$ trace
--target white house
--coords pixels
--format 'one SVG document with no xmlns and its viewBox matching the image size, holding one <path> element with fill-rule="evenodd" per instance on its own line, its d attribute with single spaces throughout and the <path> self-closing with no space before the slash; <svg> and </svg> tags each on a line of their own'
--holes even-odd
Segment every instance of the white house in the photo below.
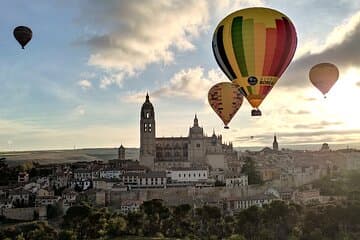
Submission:
<svg viewBox="0 0 360 240">
<path fill-rule="evenodd" d="M 208 170 L 204 168 L 173 168 L 169 170 L 167 170 L 166 175 L 171 181 L 172 182 L 193 182 L 206 181 L 208 178 Z"/>
<path fill-rule="evenodd" d="M 167 180 L 166 176 L 166 172 L 149 172 L 147 173 L 143 173 L 139 174 L 139 176 L 137 180 L 137 186 L 140 187 L 166 187 Z"/>
<path fill-rule="evenodd" d="M 224 202 L 224 210 L 229 211 L 227 212 L 233 213 L 239 211 L 243 209 L 246 209 L 252 206 L 256 206 L 261 207 L 265 204 L 269 204 L 273 201 L 278 199 L 280 199 L 272 194 L 261 194 L 259 195 L 258 195 L 247 197 L 234 198 L 230 199 L 225 199 Z"/>
<path fill-rule="evenodd" d="M 54 204 L 58 202 L 61 198 L 60 196 L 37 196 L 35 200 L 35 205 L 36 207 L 41 206 L 45 206 Z"/>
<path fill-rule="evenodd" d="M 233 174 L 231 175 L 227 174 L 225 178 L 225 181 L 226 187 L 235 187 L 248 186 L 248 176 L 243 174 Z"/>
<path fill-rule="evenodd" d="M 78 193 L 72 190 L 68 189 L 67 189 L 63 192 L 62 197 L 62 198 L 64 202 L 64 206 L 71 206 L 76 202 L 76 198 L 78 195 Z"/>
<path fill-rule="evenodd" d="M 125 171 L 119 168 L 107 168 L 105 169 L 100 170 L 100 178 L 109 179 L 120 179 L 120 177 L 124 172 Z"/>
<path fill-rule="evenodd" d="M 20 188 L 18 189 L 14 189 L 9 192 L 8 198 L 11 202 L 12 204 L 16 206 L 21 205 L 27 205 L 29 204 L 30 192 L 26 190 Z"/>
<path fill-rule="evenodd" d="M 121 203 L 120 211 L 124 214 L 128 214 L 130 212 L 135 212 L 139 211 L 140 207 L 143 202 L 138 200 L 123 200 Z"/>
<path fill-rule="evenodd" d="M 99 168 L 87 169 L 81 168 L 77 168 L 79 169 L 74 170 L 74 177 L 76 180 L 87 179 L 91 179 L 98 178 L 99 176 L 100 169 Z"/>
</svg>

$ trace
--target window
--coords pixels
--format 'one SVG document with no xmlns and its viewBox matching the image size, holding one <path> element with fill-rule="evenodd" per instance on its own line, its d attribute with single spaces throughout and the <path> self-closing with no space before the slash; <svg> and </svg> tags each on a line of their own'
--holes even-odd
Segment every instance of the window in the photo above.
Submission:
<svg viewBox="0 0 360 240">
<path fill-rule="evenodd" d="M 146 112 L 145 117 L 147 119 L 151 118 L 150 117 L 150 113 L 148 112 Z"/>
<path fill-rule="evenodd" d="M 147 132 L 148 128 L 148 127 L 147 123 L 144 123 L 144 132 Z"/>
<path fill-rule="evenodd" d="M 179 174 L 179 178 L 181 178 L 181 174 Z"/>
<path fill-rule="evenodd" d="M 195 146 L 199 148 L 200 146 L 200 144 L 195 144 L 197 145 Z"/>
</svg>

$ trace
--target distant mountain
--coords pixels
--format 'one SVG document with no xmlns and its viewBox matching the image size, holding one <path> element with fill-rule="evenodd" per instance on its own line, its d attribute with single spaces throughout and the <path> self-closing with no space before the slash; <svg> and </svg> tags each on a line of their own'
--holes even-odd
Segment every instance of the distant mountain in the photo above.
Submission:
<svg viewBox="0 0 360 240">
<path fill-rule="evenodd" d="M 0 154 L 1 157 L 5 157 L 7 160 L 9 165 L 18 165 L 28 161 L 33 162 L 37 162 L 41 164 L 62 163 L 82 161 L 88 161 L 101 160 L 106 161 L 112 159 L 118 158 L 118 148 L 89 148 L 88 149 L 60 150 L 31 151 L 7 152 Z M 139 160 L 139 148 L 126 148 L 126 158 L 128 159 Z"/>
<path fill-rule="evenodd" d="M 309 150 L 313 151 L 321 149 L 322 143 L 314 144 L 309 144 L 289 145 L 282 145 L 280 141 L 279 144 L 279 149 L 283 149 L 283 148 L 287 149 L 300 150 Z M 337 144 L 329 143 L 329 146 L 331 150 L 336 150 L 350 148 L 356 149 L 360 149 L 360 143 L 342 144 Z M 270 146 L 261 146 L 241 147 L 235 147 L 233 148 L 237 151 L 247 151 L 245 150 L 253 151 L 257 151 L 261 150 L 266 147 L 271 147 L 272 149 L 272 146 L 268 145 Z"/>
</svg>

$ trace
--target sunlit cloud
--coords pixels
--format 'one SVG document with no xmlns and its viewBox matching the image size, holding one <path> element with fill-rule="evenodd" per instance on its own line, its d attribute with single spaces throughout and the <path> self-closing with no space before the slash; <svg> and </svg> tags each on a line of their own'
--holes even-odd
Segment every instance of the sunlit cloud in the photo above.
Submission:
<svg viewBox="0 0 360 240">
<path fill-rule="evenodd" d="M 201 100 L 207 99 L 207 94 L 212 85 L 218 82 L 224 81 L 228 81 L 222 72 L 218 70 L 211 70 L 206 73 L 202 67 L 191 68 L 182 70 L 177 73 L 170 79 L 169 83 L 159 89 L 152 92 L 152 96 L 158 97 L 162 96 L 171 97 L 175 96 L 182 97 L 190 99 Z"/>
<path fill-rule="evenodd" d="M 143 2 L 135 1 L 113 1 L 101 2 L 101 8 L 98 3 L 94 3 L 87 6 L 84 10 L 93 12 L 92 18 L 96 19 L 98 24 L 105 24 L 112 27 L 105 33 L 91 37 L 87 42 L 93 51 L 89 60 L 90 65 L 109 70 L 114 70 L 121 74 L 130 75 L 143 70 L 151 63 L 163 63 L 168 64 L 174 61 L 175 52 L 191 51 L 197 47 L 191 41 L 199 36 L 201 32 L 207 28 L 207 23 L 209 15 L 207 2 L 203 0 L 177 1 L 161 1 L 147 1 Z M 108 85 L 110 80 L 104 80 L 104 85 Z"/>
<path fill-rule="evenodd" d="M 79 86 L 84 90 L 86 90 L 92 87 L 92 83 L 88 80 L 84 79 L 85 80 L 80 80 L 78 83 Z"/>
</svg>

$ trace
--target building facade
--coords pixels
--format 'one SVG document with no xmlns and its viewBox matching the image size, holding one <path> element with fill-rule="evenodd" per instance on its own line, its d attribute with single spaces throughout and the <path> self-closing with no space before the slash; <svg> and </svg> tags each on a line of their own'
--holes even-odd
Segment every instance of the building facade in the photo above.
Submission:
<svg viewBox="0 0 360 240">
<path fill-rule="evenodd" d="M 140 163 L 152 169 L 163 170 L 175 167 L 187 168 L 195 166 L 211 166 L 214 168 L 220 168 L 229 169 L 228 162 L 234 162 L 234 159 L 237 160 L 237 155 L 233 148 L 232 143 L 226 144 L 222 143 L 222 135 L 217 135 L 213 132 L 212 136 L 206 136 L 202 127 L 200 127 L 196 114 L 193 122 L 193 126 L 189 128 L 189 133 L 187 137 L 167 137 L 157 138 L 156 135 L 155 113 L 154 108 L 149 99 L 149 95 L 147 93 L 146 99 L 141 108 L 140 117 Z"/>
</svg>

